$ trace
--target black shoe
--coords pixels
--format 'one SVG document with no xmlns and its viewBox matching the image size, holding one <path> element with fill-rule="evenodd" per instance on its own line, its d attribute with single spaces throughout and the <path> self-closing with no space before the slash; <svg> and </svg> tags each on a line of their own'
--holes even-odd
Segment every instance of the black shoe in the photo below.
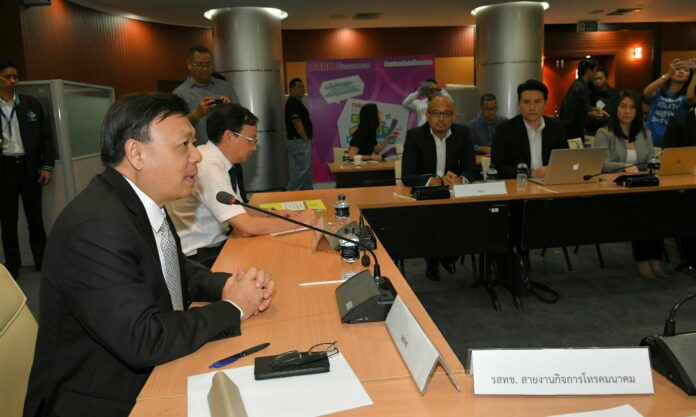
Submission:
<svg viewBox="0 0 696 417">
<path fill-rule="evenodd" d="M 442 265 L 445 270 L 451 274 L 454 274 L 456 269 L 455 267 L 455 263 L 454 261 L 446 260 L 442 259 L 441 262 Z"/>
<path fill-rule="evenodd" d="M 439 272 L 439 266 L 437 261 L 433 261 L 427 260 L 426 275 L 426 276 L 429 280 L 436 281 L 440 281 Z"/>
</svg>

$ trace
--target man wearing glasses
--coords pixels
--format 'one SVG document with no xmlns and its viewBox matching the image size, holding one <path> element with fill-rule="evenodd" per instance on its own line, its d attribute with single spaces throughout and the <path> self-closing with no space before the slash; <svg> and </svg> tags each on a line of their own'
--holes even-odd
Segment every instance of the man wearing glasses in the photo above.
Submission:
<svg viewBox="0 0 696 417">
<path fill-rule="evenodd" d="M 258 118 L 247 109 L 237 104 L 224 104 L 212 111 L 208 118 L 207 133 L 210 141 L 198 147 L 202 157 L 196 178 L 196 184 L 188 197 L 169 203 L 167 207 L 181 240 L 183 252 L 190 258 L 211 267 L 229 235 L 230 226 L 243 236 L 262 235 L 288 230 L 298 227 L 293 224 L 276 218 L 255 216 L 248 215 L 243 207 L 238 205 L 223 205 L 216 200 L 217 192 L 224 191 L 234 195 L 236 199 L 240 199 L 239 181 L 235 172 L 235 166 L 247 160 L 256 149 Z M 306 210 L 300 213 L 289 212 L 285 215 L 294 217 L 298 221 L 310 223 L 315 222 L 315 213 L 311 210 Z"/>
<path fill-rule="evenodd" d="M 426 123 L 407 132 L 405 141 L 402 165 L 402 182 L 408 186 L 422 186 L 453 185 L 476 180 L 477 174 L 473 143 L 469 129 L 463 125 L 454 124 L 454 104 L 451 98 L 444 96 L 436 96 L 429 102 L 426 117 Z M 457 256 L 426 259 L 427 263 L 426 275 L 430 280 L 439 281 L 438 261 L 450 274 L 455 272 L 455 263 Z"/>
<path fill-rule="evenodd" d="M 189 120 L 196 130 L 197 146 L 208 142 L 206 127 L 206 116 L 217 106 L 224 103 L 239 103 L 238 96 L 228 81 L 213 77 L 214 68 L 212 55 L 206 47 L 198 45 L 190 48 L 187 60 L 187 65 L 190 75 L 184 82 L 175 89 L 173 93 L 183 98 L 191 110 L 188 116 Z"/>
</svg>

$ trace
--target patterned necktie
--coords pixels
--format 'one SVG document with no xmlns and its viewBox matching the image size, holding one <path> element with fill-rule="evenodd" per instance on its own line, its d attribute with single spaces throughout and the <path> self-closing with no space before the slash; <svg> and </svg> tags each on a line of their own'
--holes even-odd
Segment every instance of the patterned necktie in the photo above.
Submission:
<svg viewBox="0 0 696 417">
<path fill-rule="evenodd" d="M 180 274 L 179 263 L 176 244 L 167 219 L 165 216 L 159 231 L 161 239 L 161 249 L 163 254 L 164 262 L 165 281 L 169 291 L 172 302 L 172 306 L 174 310 L 183 310 L 183 301 Z"/>
</svg>

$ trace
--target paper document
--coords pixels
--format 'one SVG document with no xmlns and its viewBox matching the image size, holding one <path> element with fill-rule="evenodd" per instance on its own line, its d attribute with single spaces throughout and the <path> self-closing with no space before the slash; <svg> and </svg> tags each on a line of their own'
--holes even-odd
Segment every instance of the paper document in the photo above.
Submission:
<svg viewBox="0 0 696 417">
<path fill-rule="evenodd" d="M 631 406 L 627 404 L 621 406 L 609 409 L 591 411 L 587 412 L 572 413 L 560 415 L 550 416 L 548 417 L 644 417 Z"/>
<path fill-rule="evenodd" d="M 259 207 L 268 210 L 284 210 L 302 211 L 308 208 L 319 211 L 326 211 L 326 208 L 321 199 L 310 199 L 312 200 L 299 201 L 279 202 L 275 202 L 265 203 L 259 204 Z"/>
<path fill-rule="evenodd" d="M 371 405 L 372 401 L 350 366 L 341 353 L 329 358 L 331 366 L 328 373 L 281 378 L 259 381 L 254 380 L 254 365 L 225 370 L 225 373 L 239 388 L 249 417 L 296 417 L 318 416 L 364 406 Z M 211 387 L 215 371 L 199 375 L 188 377 L 188 417 L 210 417 L 207 395 Z"/>
</svg>

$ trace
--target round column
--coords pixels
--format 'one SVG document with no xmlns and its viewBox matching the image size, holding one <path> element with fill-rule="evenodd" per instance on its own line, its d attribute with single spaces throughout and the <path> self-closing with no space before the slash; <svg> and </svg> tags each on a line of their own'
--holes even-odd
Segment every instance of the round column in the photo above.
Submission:
<svg viewBox="0 0 696 417">
<path fill-rule="evenodd" d="M 279 9 L 256 7 L 232 7 L 212 10 L 206 13 L 212 23 L 212 36 L 213 52 L 216 70 L 227 78 L 236 92 L 242 105 L 250 110 L 259 118 L 257 151 L 243 165 L 245 185 L 248 191 L 265 191 L 286 188 L 288 180 L 288 166 L 287 143 L 285 132 L 281 70 L 282 57 L 281 20 L 287 15 Z"/>
<path fill-rule="evenodd" d="M 517 86 L 528 79 L 543 80 L 542 63 L 544 27 L 543 14 L 548 5 L 544 3 L 523 1 L 497 4 L 479 7 L 472 12 L 476 17 L 475 52 L 476 83 L 479 97 L 486 93 L 496 94 L 499 114 L 512 118 L 519 113 L 517 103 Z"/>
</svg>

